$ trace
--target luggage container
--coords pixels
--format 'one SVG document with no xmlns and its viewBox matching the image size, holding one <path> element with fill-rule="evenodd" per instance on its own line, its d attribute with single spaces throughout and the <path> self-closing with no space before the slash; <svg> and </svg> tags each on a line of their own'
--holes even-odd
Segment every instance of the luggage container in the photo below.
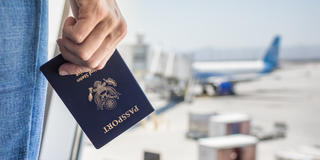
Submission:
<svg viewBox="0 0 320 160">
<path fill-rule="evenodd" d="M 189 118 L 189 126 L 187 134 L 187 137 L 190 138 L 196 139 L 201 138 L 208 137 L 208 129 L 209 121 L 212 116 L 214 116 L 219 115 L 215 112 L 212 112 L 195 110 L 194 111 L 190 111 L 188 116 Z"/>
<path fill-rule="evenodd" d="M 242 135 L 238 134 L 240 135 L 233 135 L 218 137 L 212 137 L 199 139 L 198 143 L 199 145 L 199 160 L 255 160 L 256 158 L 256 145 L 258 141 L 257 137 L 246 135 Z"/>
<path fill-rule="evenodd" d="M 211 137 L 215 137 L 228 135 L 235 134 L 249 134 L 250 132 L 250 118 L 249 116 L 245 114 L 234 113 L 232 114 L 221 114 L 210 118 L 209 122 L 208 131 L 208 136 Z"/>
</svg>

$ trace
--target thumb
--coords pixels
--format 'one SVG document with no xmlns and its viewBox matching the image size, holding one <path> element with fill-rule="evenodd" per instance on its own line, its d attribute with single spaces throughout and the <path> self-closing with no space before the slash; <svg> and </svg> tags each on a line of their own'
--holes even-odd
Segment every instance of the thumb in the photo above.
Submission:
<svg viewBox="0 0 320 160">
<path fill-rule="evenodd" d="M 92 70 L 91 68 L 86 67 L 75 64 L 69 63 L 66 63 L 62 64 L 59 68 L 59 75 L 62 76 L 71 75 L 80 74 L 84 72 L 88 72 Z"/>
</svg>

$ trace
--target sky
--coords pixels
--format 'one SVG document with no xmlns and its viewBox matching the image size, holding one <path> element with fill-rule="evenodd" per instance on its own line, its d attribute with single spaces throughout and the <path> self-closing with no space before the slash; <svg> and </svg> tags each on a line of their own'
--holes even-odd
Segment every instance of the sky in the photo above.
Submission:
<svg viewBox="0 0 320 160">
<path fill-rule="evenodd" d="M 158 45 L 170 50 L 181 51 L 186 51 L 205 47 L 222 48 L 241 48 L 264 47 L 268 46 L 274 36 L 278 34 L 282 36 L 283 47 L 300 46 L 316 46 L 320 45 L 320 0 L 219 0 L 122 0 L 118 0 L 119 6 L 128 24 L 128 34 L 123 43 L 133 43 L 138 32 L 144 34 L 147 42 L 153 45 Z"/>
</svg>

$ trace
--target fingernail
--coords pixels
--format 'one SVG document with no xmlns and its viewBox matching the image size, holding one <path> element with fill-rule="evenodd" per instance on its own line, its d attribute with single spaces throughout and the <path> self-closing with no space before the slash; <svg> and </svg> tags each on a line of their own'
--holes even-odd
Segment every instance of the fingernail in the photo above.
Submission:
<svg viewBox="0 0 320 160">
<path fill-rule="evenodd" d="M 66 71 L 62 70 L 60 72 L 59 70 L 59 75 L 62 76 L 68 75 L 68 73 Z"/>
</svg>

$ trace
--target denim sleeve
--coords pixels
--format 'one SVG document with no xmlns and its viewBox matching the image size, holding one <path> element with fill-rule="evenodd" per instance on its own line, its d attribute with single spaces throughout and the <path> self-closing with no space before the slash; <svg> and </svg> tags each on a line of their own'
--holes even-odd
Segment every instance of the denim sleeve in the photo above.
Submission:
<svg viewBox="0 0 320 160">
<path fill-rule="evenodd" d="M 38 158 L 44 112 L 46 88 L 46 82 L 43 76 L 39 70 L 39 66 L 47 60 L 47 23 L 48 19 L 47 12 L 47 0 L 1 0 L 0 3 L 0 159 L 3 160 L 11 159 L 16 160 L 28 159 L 33 160 Z"/>
</svg>

